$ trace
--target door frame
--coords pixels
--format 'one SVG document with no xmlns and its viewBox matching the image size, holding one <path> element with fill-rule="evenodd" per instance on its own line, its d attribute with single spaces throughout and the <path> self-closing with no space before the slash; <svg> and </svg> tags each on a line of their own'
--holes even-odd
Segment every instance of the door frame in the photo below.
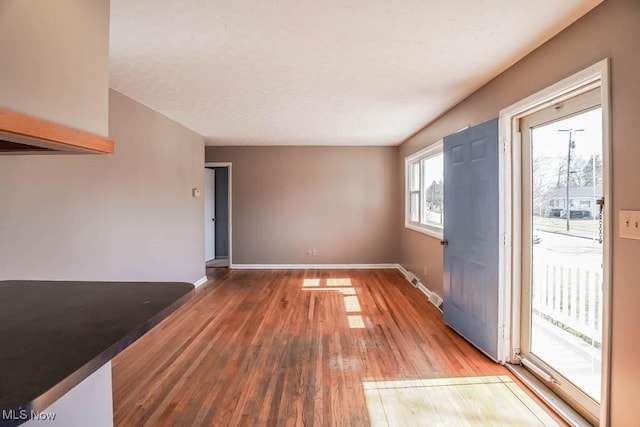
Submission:
<svg viewBox="0 0 640 427">
<path fill-rule="evenodd" d="M 213 167 L 224 167 L 228 168 L 228 218 L 229 216 L 228 225 L 228 234 L 229 246 L 228 250 L 229 256 L 229 268 L 233 268 L 234 266 L 232 259 L 232 253 L 233 255 L 232 246 L 233 242 L 232 233 L 232 225 L 233 221 L 232 208 L 232 162 L 205 162 L 204 168 Z"/>
<path fill-rule="evenodd" d="M 612 214 L 611 137 L 609 58 L 605 58 L 593 65 L 542 90 L 500 111 L 499 120 L 499 138 L 502 154 L 499 159 L 500 200 L 499 205 L 499 229 L 501 245 L 499 256 L 499 274 L 501 334 L 499 344 L 499 360 L 506 362 L 517 362 L 516 354 L 520 347 L 521 262 L 522 250 L 521 221 L 522 183 L 521 142 L 519 130 L 517 126 L 518 119 L 595 87 L 599 86 L 603 118 L 603 195 L 605 199 L 603 229 L 605 237 L 603 245 L 603 319 L 602 370 L 600 410 L 600 426 L 609 426 L 610 392 L 610 357 L 611 347 L 610 338 L 611 318 Z"/>
</svg>

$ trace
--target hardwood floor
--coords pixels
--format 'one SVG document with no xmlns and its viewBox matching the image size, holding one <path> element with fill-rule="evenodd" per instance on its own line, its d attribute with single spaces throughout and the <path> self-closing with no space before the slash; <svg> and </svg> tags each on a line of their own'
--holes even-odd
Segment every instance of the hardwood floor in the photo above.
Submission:
<svg viewBox="0 0 640 427">
<path fill-rule="evenodd" d="M 208 283 L 199 288 L 191 300 L 113 361 L 114 424 L 121 426 L 298 425 L 489 425 L 551 425 L 559 422 L 516 384 L 505 368 L 492 362 L 443 324 L 441 314 L 395 270 L 298 270 L 258 271 L 214 269 Z"/>
</svg>

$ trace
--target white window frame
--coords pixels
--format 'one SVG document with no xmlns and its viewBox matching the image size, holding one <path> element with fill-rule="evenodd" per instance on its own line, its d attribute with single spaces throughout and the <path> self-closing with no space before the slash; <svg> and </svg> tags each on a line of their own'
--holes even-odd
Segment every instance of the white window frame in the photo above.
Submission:
<svg viewBox="0 0 640 427">
<path fill-rule="evenodd" d="M 420 177 L 419 204 L 418 221 L 411 221 L 411 202 L 410 198 L 411 168 L 412 164 L 443 154 L 443 139 L 440 140 L 411 155 L 405 157 L 405 228 L 407 228 L 439 239 L 443 239 L 443 227 L 427 224 L 421 222 L 422 216 L 421 210 L 423 209 L 422 198 L 424 193 L 422 173 Z"/>
</svg>

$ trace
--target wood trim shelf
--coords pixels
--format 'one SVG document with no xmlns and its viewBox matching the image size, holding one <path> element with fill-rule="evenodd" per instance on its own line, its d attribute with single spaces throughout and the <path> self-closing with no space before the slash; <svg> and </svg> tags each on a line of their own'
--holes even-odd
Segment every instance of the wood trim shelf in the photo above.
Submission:
<svg viewBox="0 0 640 427">
<path fill-rule="evenodd" d="M 114 152 L 114 141 L 108 138 L 25 115 L 0 108 L 0 155 L 61 153 L 92 154 L 110 154 Z"/>
</svg>

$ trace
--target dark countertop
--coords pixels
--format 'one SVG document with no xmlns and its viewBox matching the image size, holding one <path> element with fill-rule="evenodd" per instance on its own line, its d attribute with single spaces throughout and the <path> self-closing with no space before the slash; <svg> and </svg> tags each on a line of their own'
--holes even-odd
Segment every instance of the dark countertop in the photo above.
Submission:
<svg viewBox="0 0 640 427">
<path fill-rule="evenodd" d="M 194 287 L 191 283 L 159 282 L 72 282 L 50 281 L 0 281 L 0 410 L 33 410 L 42 411 L 165 318 L 192 295 Z M 0 417 L 0 426 L 15 425 Z"/>
</svg>

